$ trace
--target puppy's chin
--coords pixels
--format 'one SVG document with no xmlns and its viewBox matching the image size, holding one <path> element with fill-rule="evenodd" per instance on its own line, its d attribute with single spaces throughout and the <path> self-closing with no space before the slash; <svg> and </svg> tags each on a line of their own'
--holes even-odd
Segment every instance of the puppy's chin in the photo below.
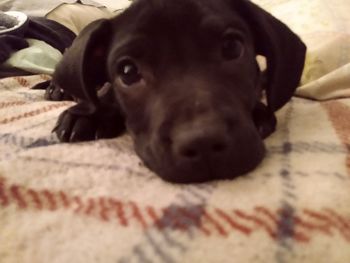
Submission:
<svg viewBox="0 0 350 263">
<path fill-rule="evenodd" d="M 218 163 L 204 162 L 193 165 L 185 165 L 165 167 L 158 167 L 161 169 L 154 170 L 160 177 L 166 181 L 173 183 L 178 183 L 182 184 L 187 183 L 201 183 L 214 180 L 233 179 L 245 174 L 255 169 L 261 162 L 263 158 L 265 152 L 264 147 L 257 149 L 256 154 L 253 158 L 244 164 L 240 163 L 236 163 L 235 161 L 224 160 Z"/>
<path fill-rule="evenodd" d="M 215 180 L 232 179 L 245 174 L 255 169 L 260 164 L 264 157 L 265 153 L 265 147 L 262 140 L 260 138 L 252 143 L 248 144 L 243 148 L 230 151 L 224 158 L 209 160 L 194 161 L 188 162 L 175 159 L 170 151 L 166 149 L 157 147 L 153 148 L 149 146 L 139 147 L 135 146 L 136 152 L 143 161 L 146 166 L 164 180 L 168 182 L 181 184 L 190 183 L 201 183 Z"/>
</svg>

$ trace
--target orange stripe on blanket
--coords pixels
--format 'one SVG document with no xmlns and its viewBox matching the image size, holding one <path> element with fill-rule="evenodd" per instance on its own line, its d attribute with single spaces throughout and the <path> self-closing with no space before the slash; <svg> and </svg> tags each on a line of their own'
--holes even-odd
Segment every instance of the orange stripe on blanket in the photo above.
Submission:
<svg viewBox="0 0 350 263">
<path fill-rule="evenodd" d="M 119 221 L 119 223 L 123 226 L 128 226 L 129 223 L 125 215 L 124 208 L 125 207 L 124 203 L 118 200 L 111 198 L 110 197 L 109 201 L 112 207 L 111 209 L 115 211 L 115 216 Z"/>
<path fill-rule="evenodd" d="M 269 220 L 263 219 L 263 218 L 259 216 L 254 214 L 252 215 L 248 214 L 244 211 L 236 209 L 232 212 L 234 213 L 236 217 L 240 218 L 249 224 L 251 222 L 255 224 L 255 226 L 254 228 L 258 227 L 259 228 L 263 228 L 273 240 L 277 238 L 277 224 L 274 224 L 273 226 L 267 221 Z"/>
<path fill-rule="evenodd" d="M 348 151 L 348 153 L 346 163 L 347 168 L 349 176 L 350 176 L 350 106 L 347 105 L 338 101 L 331 101 L 329 102 L 325 102 L 321 104 L 327 111 L 331 121 L 339 137 L 343 144 L 347 147 Z"/>
<path fill-rule="evenodd" d="M 22 77 L 12 77 L 23 87 L 29 87 L 30 85 L 30 83 L 26 78 Z"/>
<path fill-rule="evenodd" d="M 100 218 L 105 221 L 109 221 L 111 217 L 110 213 L 112 212 L 112 211 L 107 203 L 107 199 L 103 197 L 101 197 L 98 199 L 98 203 Z"/>
<path fill-rule="evenodd" d="M 39 75 L 42 80 L 46 81 L 51 80 L 51 76 L 50 75 L 42 74 L 40 75 Z"/>
<path fill-rule="evenodd" d="M 6 192 L 5 194 L 5 182 L 4 178 L 1 178 L 0 176 L 0 202 L 1 200 L 0 204 L 3 206 L 7 206 L 9 203 L 9 198 L 7 194 Z"/>
<path fill-rule="evenodd" d="M 253 231 L 253 229 L 244 225 L 239 223 L 235 220 L 228 214 L 222 210 L 217 208 L 216 211 L 217 214 L 226 221 L 228 222 L 231 227 L 239 231 L 245 233 L 243 234 L 250 235 Z"/>
<path fill-rule="evenodd" d="M 24 101 L 13 101 L 11 102 L 0 102 L 0 109 L 2 109 L 15 106 L 19 106 L 27 103 Z"/>
<path fill-rule="evenodd" d="M 304 214 L 311 219 L 313 219 L 313 226 L 315 227 L 320 224 L 321 224 L 322 228 L 326 229 L 326 231 L 328 235 L 332 235 L 332 229 L 337 229 L 345 239 L 349 242 L 350 242 L 350 225 L 349 227 L 350 220 L 339 215 L 331 209 L 327 208 L 326 208 L 322 210 L 324 211 L 314 211 L 309 209 L 305 209 L 303 210 L 303 214 Z"/>
<path fill-rule="evenodd" d="M 50 111 L 56 109 L 73 104 L 70 102 L 60 102 L 62 103 L 57 103 L 50 105 L 46 106 L 42 108 L 27 112 L 23 113 L 19 115 L 8 118 L 6 118 L 2 120 L 0 120 L 0 124 L 8 124 L 19 120 L 28 118 L 36 116 Z"/>
<path fill-rule="evenodd" d="M 159 208 L 134 202 L 118 200 L 108 196 L 84 198 L 80 196 L 74 196 L 62 191 L 38 190 L 14 184 L 8 184 L 5 178 L 0 177 L 0 209 L 5 209 L 9 206 L 15 206 L 20 211 L 44 211 L 48 212 L 65 211 L 81 216 L 94 218 L 103 222 L 116 224 L 121 227 L 133 227 L 142 230 L 153 228 L 159 231 L 171 230 L 191 233 L 194 229 L 206 236 L 213 236 L 225 238 L 233 234 L 239 234 L 248 237 L 258 232 L 264 233 L 274 241 L 278 240 L 278 226 L 282 217 L 280 211 L 270 209 L 264 206 L 257 206 L 252 209 L 226 209 L 208 206 L 191 208 L 184 206 L 179 206 L 164 208 Z M 345 216 L 330 208 L 317 210 L 302 208 L 291 218 L 295 225 L 295 230 L 291 237 L 298 243 L 308 243 L 321 236 L 327 237 L 340 236 L 350 244 L 350 215 Z"/>
</svg>

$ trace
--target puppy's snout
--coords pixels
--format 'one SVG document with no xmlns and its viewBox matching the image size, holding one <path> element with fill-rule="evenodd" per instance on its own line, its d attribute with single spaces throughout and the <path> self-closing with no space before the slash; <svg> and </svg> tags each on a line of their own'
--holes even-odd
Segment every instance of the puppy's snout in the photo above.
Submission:
<svg viewBox="0 0 350 263">
<path fill-rule="evenodd" d="M 169 159 L 169 164 L 163 168 L 162 177 L 168 181 L 179 183 L 201 182 L 218 179 L 229 178 L 233 178 L 249 171 L 258 165 L 262 158 L 264 153 L 264 149 L 262 141 L 253 124 L 245 126 L 239 123 L 234 117 L 226 116 L 221 116 L 209 113 L 187 121 L 178 122 L 173 125 L 168 133 L 167 147 L 160 151 L 153 151 L 160 154 L 156 157 L 160 159 Z"/>
<path fill-rule="evenodd" d="M 184 128 L 175 135 L 174 142 L 174 152 L 176 157 L 184 161 L 195 162 L 201 162 L 210 161 L 219 158 L 227 153 L 229 146 L 228 136 L 226 134 L 225 130 L 219 127 L 212 127 L 197 127 L 193 129 Z"/>
</svg>

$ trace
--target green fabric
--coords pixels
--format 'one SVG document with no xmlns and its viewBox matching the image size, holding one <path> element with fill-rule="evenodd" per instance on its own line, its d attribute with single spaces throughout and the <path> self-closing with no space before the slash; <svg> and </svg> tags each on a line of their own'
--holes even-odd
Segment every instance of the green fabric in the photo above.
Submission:
<svg viewBox="0 0 350 263">
<path fill-rule="evenodd" d="M 29 47 L 21 50 L 12 54 L 11 56 L 4 64 L 5 67 L 12 67 L 21 69 L 32 73 L 39 74 L 53 74 L 55 67 L 62 57 L 62 54 L 56 49 L 44 42 L 39 40 L 31 39 L 27 39 Z"/>
</svg>

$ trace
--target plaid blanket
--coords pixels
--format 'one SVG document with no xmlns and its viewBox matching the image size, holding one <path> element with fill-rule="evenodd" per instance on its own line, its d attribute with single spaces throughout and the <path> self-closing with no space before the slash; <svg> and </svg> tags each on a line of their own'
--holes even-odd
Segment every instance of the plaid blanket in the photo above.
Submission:
<svg viewBox="0 0 350 263">
<path fill-rule="evenodd" d="M 278 130 L 266 140 L 267 156 L 255 171 L 234 180 L 223 180 L 203 184 L 177 185 L 166 183 L 144 167 L 134 152 L 129 135 L 114 139 L 72 144 L 59 143 L 51 131 L 60 112 L 72 105 L 72 102 L 48 102 L 43 99 L 43 91 L 30 89 L 34 84 L 51 77 L 44 75 L 0 79 L 0 263 L 97 263 L 132 263 L 136 262 L 195 263 L 350 263 L 350 40 L 350 4 L 348 0 L 254 0 L 292 27 L 308 45 L 308 52 L 302 84 L 296 94 L 305 98 L 295 98 L 278 112 Z"/>
<path fill-rule="evenodd" d="M 34 84 L 49 77 L 44 75 L 28 76 L 0 80 L 0 261 L 5 263 L 90 262 L 118 263 L 131 262 L 262 262 L 266 263 L 315 262 L 350 263 L 350 120 L 350 98 L 318 102 L 299 98 L 295 98 L 278 113 L 278 129 L 267 141 L 267 157 L 256 170 L 235 180 L 219 181 L 203 184 L 175 185 L 164 182 L 144 167 L 133 151 L 130 138 L 126 135 L 120 138 L 73 144 L 59 143 L 51 131 L 60 112 L 73 102 L 48 102 L 43 99 L 43 91 L 29 89 Z"/>
</svg>

